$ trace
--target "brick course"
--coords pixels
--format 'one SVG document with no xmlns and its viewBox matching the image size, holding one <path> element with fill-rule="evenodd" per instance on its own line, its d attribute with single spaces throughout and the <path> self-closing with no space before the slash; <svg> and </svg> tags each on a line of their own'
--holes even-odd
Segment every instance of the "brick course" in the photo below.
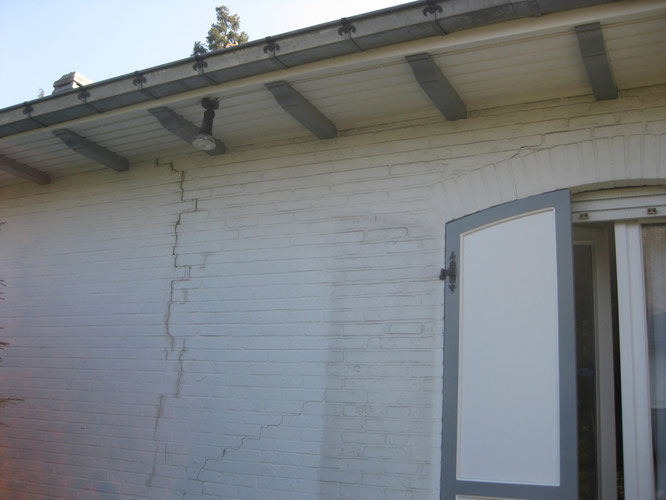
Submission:
<svg viewBox="0 0 666 500">
<path fill-rule="evenodd" d="M 85 498 L 144 499 L 434 499 L 439 497 L 443 289 L 437 274 L 443 263 L 444 226 L 446 221 L 496 204 L 560 188 L 584 189 L 664 182 L 666 178 L 666 87 L 625 92 L 618 101 L 595 102 L 588 96 L 471 112 L 468 119 L 448 124 L 439 117 L 346 131 L 336 140 L 270 144 L 239 149 L 221 157 L 188 156 L 158 159 L 155 164 L 135 165 L 126 174 L 103 170 L 59 177 L 49 186 L 14 184 L 0 188 L 0 275 L 7 287 L 0 311 L 3 339 L 10 342 L 0 374 L 4 393 L 25 401 L 2 412 L 0 432 L 0 498 L 24 499 Z"/>
</svg>

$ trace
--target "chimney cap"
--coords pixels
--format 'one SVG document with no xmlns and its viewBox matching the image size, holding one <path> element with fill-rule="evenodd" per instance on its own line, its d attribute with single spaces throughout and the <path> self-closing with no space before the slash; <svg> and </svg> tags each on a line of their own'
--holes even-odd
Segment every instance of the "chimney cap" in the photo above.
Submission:
<svg viewBox="0 0 666 500">
<path fill-rule="evenodd" d="M 75 71 L 73 71 L 64 75 L 53 83 L 54 90 L 53 90 L 52 94 L 56 94 L 62 92 L 72 89 L 78 88 L 88 84 L 93 83 L 93 81 L 81 74 Z"/>
</svg>

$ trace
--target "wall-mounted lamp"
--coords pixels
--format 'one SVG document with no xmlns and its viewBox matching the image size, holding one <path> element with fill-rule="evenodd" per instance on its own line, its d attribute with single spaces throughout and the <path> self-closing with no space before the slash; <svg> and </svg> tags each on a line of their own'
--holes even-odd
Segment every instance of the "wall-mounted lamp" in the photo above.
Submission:
<svg viewBox="0 0 666 500">
<path fill-rule="evenodd" d="M 214 138 L 212 135 L 212 128 L 215 112 L 219 107 L 219 101 L 214 99 L 204 98 L 201 103 L 203 108 L 205 109 L 204 116 L 200 130 L 198 134 L 192 142 L 194 148 L 204 151 L 213 151 L 216 147 L 216 143 Z"/>
</svg>

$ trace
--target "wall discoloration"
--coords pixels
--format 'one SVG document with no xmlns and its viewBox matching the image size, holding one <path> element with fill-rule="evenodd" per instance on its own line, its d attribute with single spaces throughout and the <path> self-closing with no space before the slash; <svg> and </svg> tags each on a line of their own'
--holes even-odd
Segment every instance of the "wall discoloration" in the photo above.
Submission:
<svg viewBox="0 0 666 500">
<path fill-rule="evenodd" d="M 594 102 L 587 96 L 470 112 L 469 119 L 448 123 L 437 117 L 342 132 L 336 140 L 277 143 L 243 148 L 215 158 L 199 154 L 168 159 L 170 164 L 140 165 L 123 174 L 101 171 L 58 178 L 49 186 L 14 185 L 0 188 L 0 210 L 6 223 L 0 238 L 4 278 L 12 282 L 12 309 L 0 302 L 0 313 L 13 350 L 0 371 L 27 400 L 5 413 L 11 432 L 0 429 L 0 497 L 67 497 L 113 491 L 116 499 L 225 498 L 434 498 L 438 497 L 441 406 L 443 284 L 437 278 L 443 263 L 444 225 L 450 219 L 506 201 L 560 188 L 659 183 L 666 181 L 666 87 L 626 92 L 617 101 Z"/>
</svg>

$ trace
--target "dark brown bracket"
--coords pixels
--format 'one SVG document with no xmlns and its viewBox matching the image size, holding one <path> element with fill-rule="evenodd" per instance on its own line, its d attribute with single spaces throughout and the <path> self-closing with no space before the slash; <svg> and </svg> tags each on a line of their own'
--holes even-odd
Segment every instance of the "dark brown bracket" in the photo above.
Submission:
<svg viewBox="0 0 666 500">
<path fill-rule="evenodd" d="M 447 269 L 443 268 L 441 269 L 439 279 L 444 280 L 449 279 L 449 287 L 451 291 L 454 291 L 456 287 L 457 271 L 456 257 L 454 252 L 452 250 L 449 260 L 449 266 Z"/>
</svg>

